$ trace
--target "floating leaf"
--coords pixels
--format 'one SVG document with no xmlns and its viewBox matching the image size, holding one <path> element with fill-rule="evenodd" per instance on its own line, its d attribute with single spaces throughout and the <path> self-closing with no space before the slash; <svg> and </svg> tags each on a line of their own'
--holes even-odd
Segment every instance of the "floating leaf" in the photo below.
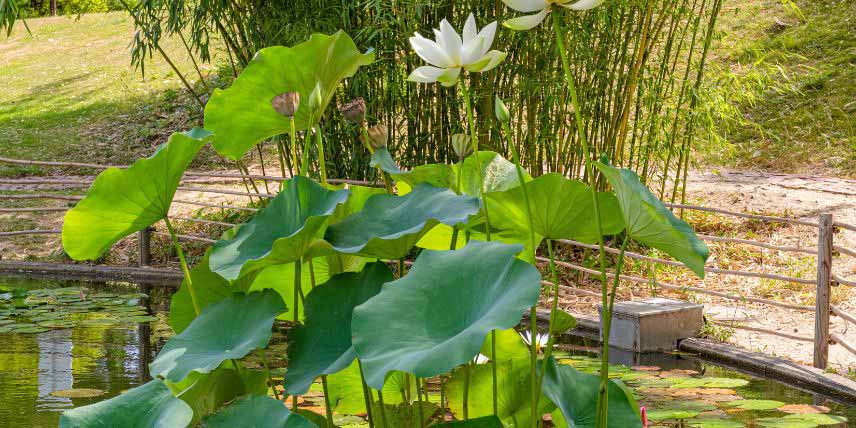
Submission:
<svg viewBox="0 0 856 428">
<path fill-rule="evenodd" d="M 800 404 L 790 404 L 779 407 L 777 410 L 787 413 L 798 414 L 814 414 L 827 413 L 831 410 L 828 407 L 816 405 Z"/>
<path fill-rule="evenodd" d="M 305 299 L 306 323 L 294 331 L 288 349 L 289 368 L 285 378 L 284 389 L 290 394 L 301 395 L 306 393 L 314 380 L 320 375 L 336 373 L 348 367 L 355 357 L 351 334 L 351 321 L 354 308 L 360 305 L 379 292 L 383 284 L 393 280 L 393 274 L 384 263 L 367 264 L 360 273 L 345 273 L 334 276 L 324 284 L 313 289 Z"/>
<path fill-rule="evenodd" d="M 161 380 L 153 380 L 145 384 L 130 390 L 119 396 L 87 406 L 77 408 L 64 412 L 60 418 L 59 428 L 113 428 L 117 427 L 132 428 L 184 428 L 191 422 L 193 415 L 192 409 L 180 399 L 174 397 L 168 387 Z"/>
<path fill-rule="evenodd" d="M 737 400 L 724 403 L 725 406 L 733 407 L 746 410 L 773 410 L 785 405 L 785 403 L 774 400 L 752 399 L 743 399 L 741 400 Z"/>
<path fill-rule="evenodd" d="M 50 395 L 57 397 L 64 398 L 92 398 L 100 396 L 105 394 L 105 391 L 98 389 L 77 388 L 77 389 L 60 390 L 51 392 Z"/>
<path fill-rule="evenodd" d="M 334 95 L 341 81 L 354 75 L 360 67 L 374 62 L 374 53 L 361 54 L 352 40 L 346 33 L 341 31 L 333 35 L 313 34 L 309 41 L 290 47 L 275 46 L 260 50 L 227 90 L 215 90 L 205 108 L 205 127 L 218 135 L 213 145 L 219 153 L 233 159 L 239 159 L 260 140 L 290 132 L 290 119 L 277 112 L 270 103 L 275 97 L 288 92 L 298 92 L 303 100 L 294 117 L 297 129 L 304 130 L 314 127 Z M 310 97 L 317 84 L 320 88 L 321 103 L 316 106 L 311 106 Z"/>
<path fill-rule="evenodd" d="M 692 419 L 687 421 L 688 427 L 699 428 L 743 428 L 746 426 L 742 422 L 730 420 L 720 419 Z"/>
<path fill-rule="evenodd" d="M 65 215 L 62 231 L 63 250 L 74 260 L 95 260 L 120 239 L 145 228 L 164 218 L 168 212 L 174 195 L 185 170 L 211 135 L 208 131 L 197 128 L 187 133 L 173 133 L 166 144 L 160 146 L 151 157 L 137 161 L 127 169 L 109 168 L 98 175 L 84 199 Z"/>
<path fill-rule="evenodd" d="M 559 174 L 551 173 L 541 176 L 526 184 L 532 215 L 532 221 L 535 232 L 539 235 L 549 239 L 572 239 L 588 243 L 597 242 L 598 236 L 591 191 L 587 185 L 577 180 L 570 180 Z M 514 229 L 528 231 L 529 225 L 523 189 L 519 186 L 508 190 L 489 194 L 492 226 L 502 229 Z M 598 197 L 602 231 L 602 235 L 613 235 L 622 231 L 624 227 L 617 199 L 612 193 L 599 192 Z"/>
<path fill-rule="evenodd" d="M 582 373 L 570 366 L 557 364 L 552 357 L 546 361 L 546 370 L 541 391 L 560 409 L 565 421 L 573 421 L 570 425 L 575 428 L 595 428 L 596 422 L 597 404 L 600 386 L 600 380 L 598 376 Z M 608 428 L 641 428 L 642 424 L 638 405 L 629 390 L 617 380 L 610 380 L 608 386 Z"/>
<path fill-rule="evenodd" d="M 530 362 L 528 358 L 524 359 L 503 359 L 497 366 L 497 392 L 498 416 L 505 426 L 515 426 L 526 427 L 532 425 L 532 400 L 530 378 Z M 462 367 L 456 370 L 444 387 L 447 395 L 450 409 L 457 418 L 461 419 L 463 415 L 463 391 L 466 378 L 465 371 L 469 370 L 468 417 L 479 417 L 493 415 L 492 395 L 493 391 L 493 367 L 489 365 L 475 365 Z M 543 395 L 539 400 L 538 411 L 539 416 L 550 412 L 556 407 Z"/>
<path fill-rule="evenodd" d="M 268 428 L 319 428 L 315 424 L 310 422 L 300 415 L 292 413 L 285 407 L 281 401 L 266 396 L 252 395 L 238 400 L 211 417 L 206 418 L 203 425 L 207 428 L 263 427 Z"/>
<path fill-rule="evenodd" d="M 694 418 L 701 413 L 698 411 L 679 409 L 659 409 L 647 411 L 647 415 L 650 421 L 660 421 L 674 419 L 678 420 Z"/>
<path fill-rule="evenodd" d="M 811 422 L 821 425 L 835 425 L 847 422 L 848 420 L 846 417 L 837 415 L 821 414 L 792 414 L 784 417 L 787 420 L 806 421 Z"/>
<path fill-rule="evenodd" d="M 150 365 L 150 370 L 153 376 L 162 376 L 172 382 L 179 382 L 192 372 L 209 373 L 227 359 L 239 359 L 256 349 L 266 347 L 272 335 L 271 329 L 276 316 L 286 308 L 278 294 L 271 290 L 247 294 L 235 294 L 224 300 L 208 307 L 181 333 L 171 338 L 164 346 L 160 353 Z"/>
<path fill-rule="evenodd" d="M 749 381 L 744 379 L 711 377 L 699 378 L 685 377 L 687 378 L 672 378 L 668 380 L 673 383 L 672 388 L 694 388 L 698 387 L 715 388 L 734 388 L 748 385 Z"/>
<path fill-rule="evenodd" d="M 477 354 L 486 336 L 491 330 L 511 328 L 519 322 L 523 311 L 537 303 L 540 292 L 540 274 L 534 267 L 515 258 L 522 246 L 488 242 L 471 241 L 465 248 L 455 251 L 423 251 L 405 277 L 385 285 L 379 294 L 354 310 L 353 325 L 354 345 L 363 365 L 367 383 L 376 389 L 382 387 L 386 372 L 400 370 L 424 377 L 438 375 L 470 360 Z"/>
<path fill-rule="evenodd" d="M 300 260 L 309 249 L 319 231 L 325 224 L 327 217 L 332 215 L 337 206 L 347 200 L 349 192 L 345 190 L 337 191 L 330 191 L 308 178 L 299 176 L 286 181 L 281 192 L 271 200 L 268 206 L 257 213 L 249 223 L 241 226 L 233 239 L 220 240 L 213 246 L 209 259 L 210 270 L 226 279 L 235 280 L 240 276 L 271 265 L 289 263 Z"/>
<path fill-rule="evenodd" d="M 818 424 L 814 422 L 802 420 L 779 418 L 762 418 L 755 421 L 758 426 L 765 428 L 814 428 L 818 426 Z"/>
<path fill-rule="evenodd" d="M 477 198 L 458 195 L 447 189 L 442 189 L 426 184 L 419 184 L 406 196 L 378 195 L 371 197 L 366 203 L 362 211 L 328 227 L 324 238 L 339 252 L 388 259 L 397 259 L 405 256 L 412 248 L 424 233 L 439 223 L 452 226 L 464 222 L 479 211 L 479 202 Z"/>
<path fill-rule="evenodd" d="M 639 176 L 627 169 L 619 169 L 605 163 L 595 162 L 596 166 L 606 178 L 615 190 L 622 212 L 626 229 L 630 237 L 646 245 L 663 251 L 683 263 L 700 277 L 704 277 L 704 265 L 709 255 L 709 249 L 698 237 L 687 223 L 675 217 L 640 180 Z"/>
</svg>

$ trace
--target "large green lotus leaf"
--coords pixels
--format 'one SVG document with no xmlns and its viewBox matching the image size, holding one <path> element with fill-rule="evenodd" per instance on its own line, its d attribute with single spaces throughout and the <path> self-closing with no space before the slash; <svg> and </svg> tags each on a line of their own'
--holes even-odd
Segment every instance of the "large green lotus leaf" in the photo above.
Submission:
<svg viewBox="0 0 856 428">
<path fill-rule="evenodd" d="M 438 428 L 504 428 L 499 418 L 495 416 L 485 416 L 487 417 L 476 418 L 463 421 L 458 421 L 435 425 Z"/>
<path fill-rule="evenodd" d="M 622 212 L 626 229 L 630 237 L 646 245 L 663 251 L 683 263 L 700 277 L 704 277 L 704 265 L 709 255 L 709 250 L 705 243 L 700 240 L 688 224 L 674 216 L 640 180 L 638 175 L 627 169 L 619 169 L 605 163 L 595 162 L 596 166 L 611 184 L 616 193 Z"/>
<path fill-rule="evenodd" d="M 384 188 L 360 186 L 349 186 L 350 195 L 345 203 L 339 205 L 329 220 L 329 224 L 334 224 L 362 210 L 369 198 L 376 195 L 387 194 Z"/>
<path fill-rule="evenodd" d="M 208 373 L 215 369 L 226 359 L 241 359 L 253 350 L 266 347 L 272 335 L 271 328 L 276 317 L 287 308 L 276 292 L 271 289 L 249 294 L 237 293 L 222 301 L 209 306 L 181 333 L 171 338 L 164 346 L 160 353 L 150 365 L 150 370 L 153 376 L 161 376 L 172 382 L 181 382 L 190 372 Z"/>
<path fill-rule="evenodd" d="M 365 413 L 365 403 L 358 363 L 355 359 L 347 368 L 327 377 L 328 391 L 333 408 L 336 413 L 350 415 Z M 411 397 L 417 397 L 416 386 L 411 375 L 409 383 L 404 373 L 396 371 L 389 374 L 383 386 L 384 402 L 388 404 L 397 404 L 403 402 L 402 392 L 409 388 Z M 373 396 L 377 399 L 377 391 L 373 391 Z"/>
<path fill-rule="evenodd" d="M 87 406 L 77 408 L 64 412 L 60 418 L 59 427 L 64 428 L 183 428 L 189 425 L 193 418 L 193 410 L 183 401 L 175 397 L 167 386 L 161 380 L 153 380 L 145 384 L 130 390 L 116 397 Z"/>
<path fill-rule="evenodd" d="M 208 260 L 209 262 L 210 248 L 200 263 L 189 272 L 200 311 L 212 304 L 223 300 L 233 293 L 227 281 L 210 270 Z M 188 287 L 187 279 L 184 279 L 179 289 L 171 298 L 169 318 L 169 323 L 175 333 L 181 333 L 197 316 Z"/>
<path fill-rule="evenodd" d="M 466 222 L 469 217 L 479 212 L 479 200 L 473 197 L 458 195 L 450 190 L 436 187 L 426 184 L 419 184 L 406 196 L 378 195 L 370 197 L 361 211 L 327 228 L 325 238 L 337 252 L 389 259 L 403 258 L 410 251 L 423 234 L 439 223 L 453 225 Z"/>
<path fill-rule="evenodd" d="M 598 242 L 598 233 L 590 187 L 578 180 L 570 180 L 559 174 L 551 173 L 540 176 L 525 185 L 531 205 L 533 226 L 537 234 L 550 239 L 572 239 L 589 243 Z M 501 229 L 513 229 L 527 231 L 529 227 L 527 218 L 525 201 L 522 188 L 518 186 L 505 191 L 488 194 L 492 226 Z M 617 234 L 625 228 L 616 197 L 610 193 L 600 192 L 598 196 L 602 231 L 603 235 Z"/>
<path fill-rule="evenodd" d="M 279 400 L 266 396 L 252 395 L 238 400 L 214 415 L 205 420 L 203 426 L 209 428 L 318 428 L 318 426 L 299 415 L 291 412 Z"/>
<path fill-rule="evenodd" d="M 488 335 L 481 349 L 480 353 L 487 357 L 493 361 L 503 361 L 509 359 L 522 359 L 529 358 L 530 354 L 529 349 L 518 332 L 512 328 L 505 330 L 500 330 L 496 331 L 496 349 L 497 357 L 494 358 L 492 350 L 492 339 L 493 335 Z"/>
<path fill-rule="evenodd" d="M 409 273 L 399 280 L 386 284 L 380 293 L 354 310 L 352 330 L 355 349 L 363 364 L 367 383 L 376 389 L 382 386 L 386 373 L 396 370 L 412 373 L 420 377 L 429 377 L 447 372 L 456 366 L 470 361 L 478 352 L 490 330 L 511 328 L 519 322 L 524 311 L 538 302 L 540 291 L 540 274 L 537 269 L 514 256 L 524 248 L 519 245 L 508 245 L 500 243 L 471 241 L 465 248 L 454 251 L 423 251 L 416 260 Z"/>
<path fill-rule="evenodd" d="M 307 42 L 291 47 L 273 46 L 261 50 L 227 90 L 215 90 L 205 108 L 205 127 L 213 131 L 217 136 L 214 146 L 219 153 L 233 159 L 240 159 L 244 153 L 261 140 L 289 132 L 290 120 L 273 109 L 271 102 L 274 98 L 286 92 L 299 92 L 302 102 L 295 115 L 297 130 L 303 130 L 314 126 L 327 107 L 341 81 L 354 75 L 360 66 L 370 64 L 374 59 L 374 53 L 361 54 L 352 40 L 346 33 L 340 31 L 333 35 L 314 34 Z M 321 103 L 313 108 L 310 104 L 310 96 L 317 85 L 321 86 Z"/>
<path fill-rule="evenodd" d="M 478 153 L 484 184 L 484 194 L 509 190 L 520 185 L 515 165 L 496 153 L 489 151 L 482 151 Z M 471 155 L 461 163 L 452 166 L 454 173 L 460 175 L 461 192 L 474 196 L 480 196 L 480 177 L 478 165 L 475 155 Z M 528 181 L 532 178 L 524 170 L 524 181 Z"/>
<path fill-rule="evenodd" d="M 452 165 L 444 164 L 425 164 L 414 167 L 412 170 L 397 174 L 390 174 L 396 181 L 397 190 L 399 195 L 403 195 L 409 193 L 413 187 L 421 183 L 426 183 L 436 187 L 456 189 L 456 177 Z"/>
<path fill-rule="evenodd" d="M 542 386 L 542 392 L 553 401 L 561 411 L 566 424 L 557 426 L 576 428 L 595 428 L 596 420 L 598 393 L 600 386 L 600 378 L 595 375 L 583 373 L 568 365 L 559 364 L 551 357 L 546 363 L 546 370 Z M 638 406 L 631 391 L 615 380 L 610 380 L 608 387 L 608 428 L 642 428 L 642 424 Z"/>
<path fill-rule="evenodd" d="M 252 370 L 241 368 L 237 370 L 222 365 L 217 369 L 207 374 L 197 373 L 191 373 L 183 381 L 169 385 L 177 397 L 184 401 L 194 410 L 194 423 L 198 423 L 200 419 L 210 414 L 216 413 L 223 405 L 245 395 L 266 395 L 268 388 L 268 372 Z"/>
<path fill-rule="evenodd" d="M 109 168 L 97 176 L 85 198 L 65 215 L 62 231 L 62 242 L 64 250 L 72 259 L 79 260 L 96 259 L 122 238 L 148 227 L 166 217 L 183 173 L 201 148 L 210 139 L 211 133 L 198 127 L 189 132 L 172 134 L 168 142 L 160 146 L 151 157 L 137 161 L 127 169 Z"/>
<path fill-rule="evenodd" d="M 378 167 L 385 172 L 394 175 L 403 174 L 408 172 L 399 168 L 399 167 L 392 157 L 389 151 L 385 148 L 375 150 L 373 154 L 370 163 L 370 167 Z"/>
<path fill-rule="evenodd" d="M 532 400 L 530 378 L 530 361 L 528 357 L 505 360 L 497 364 L 497 415 L 505 427 L 531 427 Z M 459 420 L 463 414 L 463 393 L 465 381 L 465 371 L 469 370 L 468 417 L 479 417 L 493 415 L 492 397 L 493 393 L 493 369 L 490 363 L 458 368 L 444 387 L 449 401 L 450 409 Z M 538 410 L 539 415 L 551 412 L 555 407 L 547 397 L 540 396 Z"/>
<path fill-rule="evenodd" d="M 326 282 L 335 274 L 345 272 L 359 272 L 369 259 L 357 256 L 343 255 L 320 257 L 303 262 L 301 269 L 301 287 L 304 296 L 311 293 L 314 273 L 314 283 L 318 285 Z M 281 297 L 284 302 L 294 302 L 294 262 L 266 267 L 257 274 L 248 289 L 250 291 L 257 291 L 267 289 L 275 290 Z M 292 307 L 289 312 L 280 315 L 278 319 L 292 320 L 294 316 Z M 304 307 L 301 303 L 297 309 L 298 319 L 304 320 Z"/>
<path fill-rule="evenodd" d="M 306 393 L 315 379 L 320 375 L 336 373 L 348 367 L 355 358 L 351 335 L 351 321 L 354 308 L 377 294 L 383 284 L 394 279 L 392 272 L 384 263 L 367 264 L 360 273 L 344 273 L 334 276 L 328 281 L 312 290 L 305 299 L 306 317 L 306 324 L 295 329 L 288 347 L 288 370 L 283 387 L 289 394 L 301 395 Z"/>
<path fill-rule="evenodd" d="M 494 241 L 510 244 L 524 244 L 524 250 L 517 257 L 531 264 L 535 263 L 528 234 L 525 230 L 512 229 L 494 230 L 490 238 Z M 452 227 L 442 224 L 437 224 L 420 238 L 416 245 L 421 248 L 435 250 L 444 250 L 450 248 L 453 231 Z M 483 217 L 479 217 L 461 226 L 457 238 L 456 249 L 466 246 L 468 233 L 471 240 L 487 241 L 483 225 Z M 535 246 L 539 246 L 543 238 L 536 234 Z"/>
<path fill-rule="evenodd" d="M 333 214 L 336 207 L 346 201 L 349 193 L 347 190 L 331 191 L 310 179 L 299 176 L 286 181 L 283 190 L 271 200 L 268 206 L 257 213 L 251 221 L 241 227 L 233 239 L 221 240 L 214 245 L 209 261 L 212 271 L 229 280 L 234 280 L 240 276 L 272 265 L 288 263 L 301 259 L 315 241 L 315 236 L 325 225 L 327 218 Z"/>
</svg>

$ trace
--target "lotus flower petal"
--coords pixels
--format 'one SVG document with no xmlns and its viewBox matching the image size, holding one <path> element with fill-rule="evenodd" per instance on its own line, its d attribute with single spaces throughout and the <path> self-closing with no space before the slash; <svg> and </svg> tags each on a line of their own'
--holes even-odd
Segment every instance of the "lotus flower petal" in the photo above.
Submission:
<svg viewBox="0 0 856 428">
<path fill-rule="evenodd" d="M 529 13 L 542 10 L 549 9 L 549 5 L 546 0 L 503 0 L 506 6 L 519 12 Z"/>
<path fill-rule="evenodd" d="M 444 68 L 451 67 L 455 65 L 452 60 L 441 48 L 437 43 L 416 33 L 414 36 L 409 39 L 410 43 L 417 55 L 425 61 L 435 66 Z"/>
<path fill-rule="evenodd" d="M 438 45 L 442 48 L 454 64 L 461 64 L 461 59 L 463 42 L 461 38 L 448 21 L 444 19 L 440 25 L 440 31 L 436 32 Z"/>
<path fill-rule="evenodd" d="M 507 20 L 503 23 L 504 26 L 510 29 L 518 31 L 524 31 L 529 30 L 540 24 L 546 17 L 549 12 L 549 9 L 543 9 L 539 13 L 532 15 L 527 15 Z"/>
<path fill-rule="evenodd" d="M 563 7 L 574 10 L 579 11 L 588 10 L 598 6 L 604 1 L 602 0 L 580 0 L 575 3 L 571 4 L 562 4 Z"/>
<path fill-rule="evenodd" d="M 409 81 L 421 83 L 432 83 L 437 81 L 442 75 L 448 71 L 448 69 L 434 67 L 432 66 L 421 66 L 416 69 L 412 72 L 408 78 Z"/>
</svg>

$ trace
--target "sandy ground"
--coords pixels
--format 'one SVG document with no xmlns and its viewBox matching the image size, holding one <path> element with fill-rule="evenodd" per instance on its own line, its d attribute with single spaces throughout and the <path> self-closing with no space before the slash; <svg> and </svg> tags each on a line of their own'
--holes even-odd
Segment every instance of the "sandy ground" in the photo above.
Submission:
<svg viewBox="0 0 856 428">
<path fill-rule="evenodd" d="M 817 177 L 728 171 L 693 173 L 688 190 L 688 203 L 742 212 L 794 217 L 816 221 L 821 212 L 832 212 L 836 221 L 856 224 L 856 181 Z M 796 336 L 814 337 L 814 314 L 763 305 L 732 301 L 705 295 L 687 294 L 679 297 L 705 303 L 707 319 L 730 325 L 739 325 L 768 329 Z M 748 296 L 765 297 L 796 304 L 813 305 L 813 286 L 790 289 L 784 284 L 754 279 L 710 274 L 702 281 L 680 272 L 659 273 L 658 279 L 669 283 L 691 285 Z M 745 254 L 733 244 L 713 244 L 709 266 L 814 278 L 813 256 L 804 255 L 796 259 L 784 258 L 775 250 L 753 249 Z M 729 342 L 751 350 L 781 356 L 809 365 L 812 361 L 813 344 L 735 328 Z M 725 235 L 758 240 L 773 244 L 813 249 L 817 244 L 817 232 L 812 227 L 781 225 L 769 228 L 742 220 L 729 226 L 739 233 Z M 0 253 L 4 259 L 24 259 L 27 255 L 44 257 L 57 254 L 60 243 L 59 235 L 44 235 L 25 239 L 0 238 Z M 247 200 L 245 196 L 220 195 L 191 191 L 179 191 L 177 199 L 242 206 Z M 856 357 L 838 344 L 830 346 L 830 367 L 841 373 L 856 372 Z M 561 303 L 570 312 L 594 314 L 597 299 L 564 293 Z M 135 240 L 128 239 L 119 244 L 120 251 L 113 251 L 109 262 L 115 264 L 134 264 Z M 840 285 L 834 292 L 835 303 L 856 316 L 856 291 Z M 856 281 L 856 258 L 840 255 L 833 262 L 834 270 L 843 277 Z M 178 232 L 215 238 L 217 230 L 196 224 L 177 221 Z M 856 344 L 856 327 L 837 317 L 832 317 L 832 330 Z M 62 213 L 51 213 L 32 217 L 40 229 L 60 229 Z M 38 185 L 13 186 L 0 184 L 0 190 L 19 190 L 44 192 L 64 190 L 62 186 Z M 856 232 L 840 230 L 835 234 L 835 245 L 856 249 Z M 651 290 L 637 284 L 625 284 L 621 298 L 646 298 Z M 201 207 L 174 203 L 171 215 L 191 218 Z M 717 234 L 704 228 L 719 227 L 708 218 L 688 216 L 689 223 L 708 234 Z M 186 185 L 212 187 L 237 191 L 245 190 L 240 183 L 186 183 Z M 563 281 L 596 292 L 595 284 L 589 281 L 577 282 L 578 277 L 566 275 Z M 0 213 L 0 223 L 21 218 L 21 214 Z M 39 206 L 62 206 L 70 204 L 64 201 L 38 201 Z M 155 263 L 178 267 L 167 254 Z M 794 260 L 803 264 L 796 268 L 790 267 Z M 271 184 L 270 192 L 276 193 L 275 185 Z M 155 237 L 166 244 L 166 237 Z"/>
</svg>

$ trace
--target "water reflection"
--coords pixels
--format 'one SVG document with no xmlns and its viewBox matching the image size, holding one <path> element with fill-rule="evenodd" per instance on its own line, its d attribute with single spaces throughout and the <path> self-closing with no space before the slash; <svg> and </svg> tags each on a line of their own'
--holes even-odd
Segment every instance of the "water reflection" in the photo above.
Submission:
<svg viewBox="0 0 856 428">
<path fill-rule="evenodd" d="M 114 396 L 149 380 L 148 366 L 154 353 L 152 337 L 154 331 L 165 327 L 156 322 L 151 324 L 125 325 L 82 325 L 69 329 L 53 330 L 35 335 L 0 333 L 0 427 L 54 428 L 58 426 L 60 412 L 73 407 L 90 404 Z M 51 395 L 54 391 L 85 388 L 103 390 L 106 394 L 93 398 L 62 398 Z M 81 284 L 88 288 L 116 292 L 140 291 L 149 294 L 150 287 L 133 288 L 108 285 Z M 16 283 L 12 286 L 32 289 L 69 286 L 68 283 Z M 153 303 L 146 298 L 144 305 L 150 309 Z"/>
</svg>

